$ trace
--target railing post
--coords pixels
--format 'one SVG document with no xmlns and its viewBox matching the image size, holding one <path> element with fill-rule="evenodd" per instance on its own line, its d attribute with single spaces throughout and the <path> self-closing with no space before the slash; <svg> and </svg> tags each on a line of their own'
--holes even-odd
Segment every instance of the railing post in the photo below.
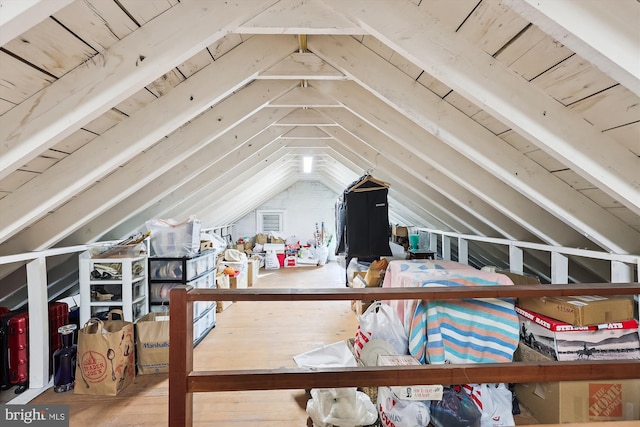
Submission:
<svg viewBox="0 0 640 427">
<path fill-rule="evenodd" d="M 564 284 L 568 283 L 568 258 L 560 253 L 551 251 L 551 283 L 558 284 Z"/>
<path fill-rule="evenodd" d="M 460 237 L 458 239 L 458 262 L 469 265 L 467 264 L 469 263 L 468 256 L 468 242 L 467 240 Z"/>
<path fill-rule="evenodd" d="M 619 261 L 611 261 L 611 283 L 618 283 L 633 282 L 633 270 L 630 265 L 624 263 Z"/>
<path fill-rule="evenodd" d="M 444 236 L 443 234 L 442 239 L 442 259 L 445 260 L 451 260 L 451 238 L 448 236 Z"/>
<path fill-rule="evenodd" d="M 430 232 L 429 233 L 429 251 L 431 251 L 435 253 L 437 252 L 437 241 L 438 237 L 436 233 Z"/>
<path fill-rule="evenodd" d="M 49 381 L 49 356 L 50 352 L 49 333 L 48 304 L 48 295 L 46 261 L 44 257 L 40 257 L 26 263 L 28 300 L 29 322 L 29 388 L 40 389 L 48 385 Z"/>
<path fill-rule="evenodd" d="M 509 245 L 509 260 L 510 270 L 515 273 L 521 273 L 524 271 L 523 264 L 523 251 L 518 247 L 514 245 Z"/>
<path fill-rule="evenodd" d="M 187 390 L 187 377 L 193 370 L 193 303 L 187 300 L 187 290 L 184 286 L 171 289 L 170 296 L 170 335 L 169 358 L 169 426 L 173 427 L 182 426 L 193 426 L 193 394 Z"/>
</svg>

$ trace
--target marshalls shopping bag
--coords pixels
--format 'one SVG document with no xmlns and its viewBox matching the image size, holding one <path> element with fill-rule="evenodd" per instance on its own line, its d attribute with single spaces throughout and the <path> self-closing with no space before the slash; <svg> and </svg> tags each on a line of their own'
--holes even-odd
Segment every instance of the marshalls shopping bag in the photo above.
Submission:
<svg viewBox="0 0 640 427">
<path fill-rule="evenodd" d="M 106 321 L 94 318 L 88 320 L 78 333 L 78 346 L 76 372 L 76 384 L 73 394 L 108 395 L 115 396 L 135 379 L 135 357 L 132 322 L 114 319 L 113 314 L 119 314 L 121 319 L 125 319 L 121 310 L 111 310 Z"/>
<path fill-rule="evenodd" d="M 144 374 L 167 373 L 169 365 L 169 318 L 168 314 L 158 313 L 150 313 L 140 318 L 135 324 L 136 332 L 136 342 L 137 356 L 136 360 L 139 374 Z"/>
</svg>

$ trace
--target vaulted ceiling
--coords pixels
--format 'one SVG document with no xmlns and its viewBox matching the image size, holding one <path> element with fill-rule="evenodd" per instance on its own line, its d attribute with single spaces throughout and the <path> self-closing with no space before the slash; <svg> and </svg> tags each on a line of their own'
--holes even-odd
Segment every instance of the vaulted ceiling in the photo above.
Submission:
<svg viewBox="0 0 640 427">
<path fill-rule="evenodd" d="M 390 216 L 396 222 L 472 234 L 623 253 L 640 253 L 640 3 L 634 0 L 349 0 L 0 0 L 0 256 L 124 236 L 151 218 L 183 218 L 194 213 L 207 227 L 231 223 L 301 179 L 318 180 L 338 193 L 366 171 L 390 184 Z M 302 155 L 314 155 L 314 173 L 308 176 L 301 171 Z"/>
</svg>

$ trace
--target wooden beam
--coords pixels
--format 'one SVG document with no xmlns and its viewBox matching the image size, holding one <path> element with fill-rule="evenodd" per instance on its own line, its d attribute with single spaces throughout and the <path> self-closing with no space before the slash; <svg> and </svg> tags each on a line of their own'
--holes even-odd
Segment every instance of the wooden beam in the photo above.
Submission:
<svg viewBox="0 0 640 427">
<path fill-rule="evenodd" d="M 215 180 L 215 175 L 204 173 L 212 168 L 218 171 L 221 166 L 228 170 L 241 157 L 251 154 L 243 149 L 246 142 L 251 141 L 254 145 L 252 150 L 259 150 L 265 143 L 256 138 L 275 121 L 286 114 L 291 110 L 263 109 L 244 121 L 240 121 L 233 127 L 185 159 L 176 163 L 148 182 L 86 224 L 62 242 L 66 244 L 71 241 L 92 241 L 108 232 L 118 238 L 142 224 L 150 218 L 158 217 L 159 213 L 188 199 L 201 188 Z M 252 85 L 238 92 L 237 96 L 224 101 L 220 105 L 221 111 L 214 107 L 211 114 L 205 114 L 180 131 L 161 143 L 159 148 L 139 156 L 146 157 L 150 155 L 156 162 L 168 162 L 174 151 L 166 148 L 177 146 L 177 141 L 188 146 L 200 132 L 205 131 L 205 135 L 215 136 L 211 133 L 215 127 L 216 118 L 223 110 L 228 114 L 246 107 L 252 109 L 256 107 L 249 98 L 257 96 L 257 92 L 249 90 Z M 267 142 L 273 141 L 280 134 L 274 133 L 267 136 Z M 257 82 L 257 88 L 263 87 L 265 83 Z M 271 85 L 266 85 L 270 92 L 275 88 Z"/>
<path fill-rule="evenodd" d="M 8 42 L 48 18 L 74 1 L 75 0 L 0 0 L 0 46 L 4 46 Z"/>
<path fill-rule="evenodd" d="M 423 8 L 410 3 L 399 4 L 394 1 L 378 1 L 374 7 L 362 0 L 346 2 L 339 0 L 324 0 L 326 4 L 358 23 L 373 36 L 466 98 L 513 128 L 587 180 L 636 213 L 640 215 L 640 173 L 640 159 L 630 154 L 628 149 L 572 113 L 541 89 L 528 82 L 451 29 L 441 24 Z M 544 200 L 548 190 L 541 192 L 531 189 L 537 199 Z M 311 43 L 308 47 L 317 54 Z M 336 67 L 347 74 L 343 67 Z M 624 52 L 630 56 L 636 52 Z M 504 178 L 511 174 L 505 171 Z"/>
<path fill-rule="evenodd" d="M 238 139 L 221 136 L 235 128 L 234 137 L 248 139 L 289 111 L 270 109 L 261 114 L 255 112 L 265 106 L 271 98 L 290 89 L 295 82 L 276 82 L 255 82 L 236 92 L 235 96 L 225 99 L 200 116 L 145 151 L 132 158 L 129 162 L 93 186 L 91 190 L 80 193 L 70 201 L 20 233 L 19 239 L 10 239 L 0 246 L 3 252 L 12 253 L 45 249 L 62 241 L 90 242 L 106 233 L 117 224 L 155 201 L 154 197 L 161 198 L 190 175 L 194 176 L 217 159 L 238 148 Z M 95 220 L 107 212 L 109 221 Z M 0 272 L 5 269 L 12 266 L 0 266 Z M 221 138 L 213 144 L 212 139 Z M 251 122 L 244 120 L 251 116 Z"/>
<path fill-rule="evenodd" d="M 224 98 L 253 80 L 260 71 L 287 56 L 297 45 L 297 41 L 292 37 L 257 36 L 252 38 L 177 86 L 172 91 L 133 114 L 129 119 L 113 127 L 52 167 L 44 173 L 28 182 L 14 192 L 0 200 L 0 209 L 7 214 L 0 216 L 0 243 L 37 219 L 127 162 L 132 158 Z"/>
<path fill-rule="evenodd" d="M 344 80 L 348 78 L 343 74 L 312 53 L 307 52 L 303 53 L 294 53 L 281 62 L 266 70 L 259 74 L 258 79 L 275 79 L 322 80 Z"/>
<path fill-rule="evenodd" d="M 241 24 L 273 4 L 275 0 L 262 0 L 245 3 L 241 5 L 223 0 L 198 0 L 179 3 L 112 46 L 102 54 L 97 55 L 0 117 L 0 139 L 3 143 L 3 149 L 0 155 L 0 180 L 24 164 L 145 86 L 235 29 Z"/>
<path fill-rule="evenodd" d="M 555 381 L 606 380 L 635 379 L 640 377 L 640 362 L 632 360 L 614 360 L 610 361 L 528 362 L 462 364 L 450 364 L 391 367 L 384 366 L 337 368 L 302 368 L 254 369 L 226 371 L 196 371 L 187 376 L 188 393 L 221 391 L 295 389 L 327 388 L 342 387 L 400 386 L 420 384 L 444 384 L 495 383 L 497 378 L 506 383 L 533 383 Z"/>
<path fill-rule="evenodd" d="M 638 232 L 582 194 L 555 177 L 545 169 L 424 87 L 352 38 L 328 36 L 309 39 L 308 46 L 318 55 L 353 78 L 358 83 L 466 157 L 551 213 L 605 249 L 622 253 L 635 251 L 640 237 Z M 347 83 L 323 81 L 317 84 Z"/>
<path fill-rule="evenodd" d="M 413 299 L 437 301 L 471 298 L 512 298 L 517 297 L 526 298 L 583 295 L 592 295 L 607 296 L 640 294 L 640 283 L 636 282 L 628 283 L 595 283 L 495 286 L 430 287 L 389 288 L 385 287 L 332 289 L 328 288 L 304 289 L 274 288 L 218 289 L 192 289 L 188 292 L 187 301 L 231 301 L 303 301 L 368 300 L 396 300 Z"/>
<path fill-rule="evenodd" d="M 507 0 L 506 4 L 523 17 L 594 65 L 601 71 L 620 83 L 640 97 L 640 69 L 638 65 L 640 48 L 640 39 L 637 26 L 640 21 L 640 5 L 634 0 L 616 1 L 615 7 L 610 7 L 609 3 L 596 1 L 564 0 L 559 2 L 552 0 Z"/>
<path fill-rule="evenodd" d="M 334 11 L 318 0 L 295 0 L 283 2 L 277 2 L 271 7 L 238 27 L 237 32 L 243 34 L 334 34 L 341 34 L 345 35 L 362 34 L 362 29 L 349 20 Z"/>
<path fill-rule="evenodd" d="M 327 95 L 335 97 L 348 110 L 379 131 L 402 148 L 393 150 L 395 154 L 402 154 L 402 149 L 407 150 L 403 160 L 397 159 L 402 164 L 414 165 L 417 171 L 445 196 L 457 201 L 505 236 L 514 235 L 515 239 L 528 241 L 538 239 L 552 245 L 580 244 L 586 247 L 593 244 L 573 229 L 498 178 L 433 135 L 401 113 L 355 82 L 313 82 L 314 86 Z M 333 119 L 360 135 L 366 128 L 359 124 L 346 125 L 349 115 L 333 112 Z M 463 115 L 455 125 L 461 128 L 473 122 Z M 366 135 L 361 138 L 372 142 L 381 136 Z M 506 146 L 505 141 L 494 141 L 491 147 Z M 392 80 L 402 82 L 402 75 L 398 74 Z M 418 159 L 423 161 L 427 166 L 418 167 Z M 322 109 L 327 115 L 332 109 Z M 512 220 L 506 222 L 503 217 Z"/>
</svg>

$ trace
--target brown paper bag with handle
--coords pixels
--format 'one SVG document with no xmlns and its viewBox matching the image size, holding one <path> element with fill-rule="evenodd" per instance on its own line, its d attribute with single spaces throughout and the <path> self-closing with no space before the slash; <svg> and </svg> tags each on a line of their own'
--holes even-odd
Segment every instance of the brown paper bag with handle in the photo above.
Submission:
<svg viewBox="0 0 640 427">
<path fill-rule="evenodd" d="M 136 332 L 136 342 L 138 374 L 168 373 L 169 361 L 169 313 L 150 313 L 140 318 L 135 324 Z"/>
<path fill-rule="evenodd" d="M 132 322 L 124 321 L 122 310 L 110 310 L 107 320 L 103 321 L 97 318 L 90 318 L 78 332 L 78 345 L 76 369 L 76 385 L 74 389 L 74 394 L 106 395 L 115 396 L 135 379 L 135 359 L 133 327 Z M 112 314 L 120 314 L 120 320 L 114 319 Z"/>
</svg>

